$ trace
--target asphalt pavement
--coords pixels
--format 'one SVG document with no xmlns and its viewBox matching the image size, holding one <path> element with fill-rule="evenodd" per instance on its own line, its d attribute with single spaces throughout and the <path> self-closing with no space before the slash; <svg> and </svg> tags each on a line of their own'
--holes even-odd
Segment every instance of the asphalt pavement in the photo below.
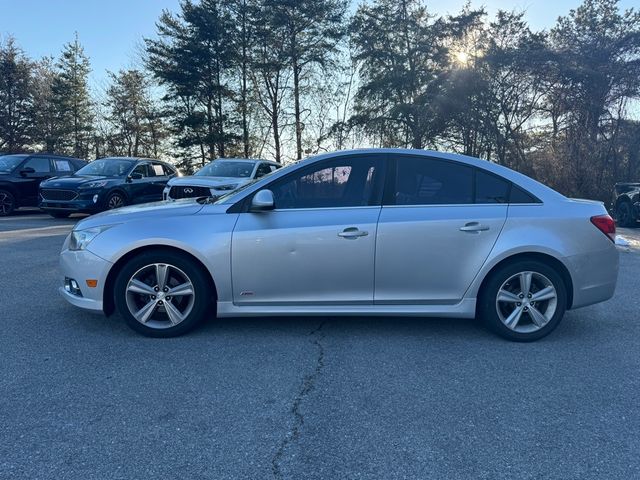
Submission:
<svg viewBox="0 0 640 480">
<path fill-rule="evenodd" d="M 620 248 L 621 268 L 617 293 L 610 302 L 566 313 L 565 320 L 551 336 L 532 344 L 513 344 L 488 333 L 474 320 L 395 318 L 269 318 L 212 320 L 190 335 L 168 340 L 144 338 L 131 331 L 117 315 L 110 318 L 77 310 L 58 296 L 58 251 L 76 219 L 56 220 L 34 211 L 0 220 L 0 479 L 640 479 L 640 230 L 619 230 L 630 244 Z"/>
</svg>

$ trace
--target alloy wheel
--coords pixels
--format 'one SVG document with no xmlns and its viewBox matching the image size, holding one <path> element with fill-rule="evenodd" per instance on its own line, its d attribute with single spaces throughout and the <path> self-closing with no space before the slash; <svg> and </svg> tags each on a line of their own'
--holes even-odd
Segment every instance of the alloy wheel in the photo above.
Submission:
<svg viewBox="0 0 640 480">
<path fill-rule="evenodd" d="M 138 322 L 150 328 L 159 329 L 171 328 L 183 322 L 189 315 L 194 307 L 195 297 L 195 290 L 192 282 L 184 272 L 173 265 L 161 263 L 154 263 L 141 268 L 129 279 L 126 289 L 126 303 L 130 313 Z"/>
<path fill-rule="evenodd" d="M 13 197 L 8 193 L 0 190 L 0 215 L 8 215 L 13 211 L 14 207 L 14 201 Z"/>
<path fill-rule="evenodd" d="M 120 207 L 124 206 L 124 200 L 121 195 L 115 194 L 109 198 L 107 206 L 109 210 L 110 209 L 120 208 Z"/>
<path fill-rule="evenodd" d="M 546 276 L 534 271 L 523 271 L 508 278 L 499 289 L 496 299 L 496 308 L 500 320 L 509 329 L 519 333 L 528 333 L 535 332 L 543 328 L 553 317 L 556 311 L 558 303 L 558 294 L 554 285 Z"/>
</svg>

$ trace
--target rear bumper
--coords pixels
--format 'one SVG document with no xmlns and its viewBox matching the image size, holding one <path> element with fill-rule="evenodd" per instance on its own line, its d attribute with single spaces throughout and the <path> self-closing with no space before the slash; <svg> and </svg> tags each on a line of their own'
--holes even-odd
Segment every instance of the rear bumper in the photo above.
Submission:
<svg viewBox="0 0 640 480">
<path fill-rule="evenodd" d="M 570 309 L 579 308 L 608 300 L 613 297 L 616 288 L 619 266 L 619 256 L 617 248 L 612 243 L 610 247 L 604 250 L 566 257 L 566 263 L 569 268 L 573 283 L 573 301 Z"/>
</svg>

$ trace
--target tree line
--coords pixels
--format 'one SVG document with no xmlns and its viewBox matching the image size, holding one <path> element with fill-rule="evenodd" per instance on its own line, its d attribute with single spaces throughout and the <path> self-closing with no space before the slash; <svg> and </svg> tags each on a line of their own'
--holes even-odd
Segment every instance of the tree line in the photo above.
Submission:
<svg viewBox="0 0 640 480">
<path fill-rule="evenodd" d="M 109 84 L 101 90 L 89 84 L 90 63 L 77 36 L 63 48 L 58 58 L 30 59 L 11 37 L 0 43 L 0 152 L 42 150 L 88 158 L 110 155 L 151 156 L 172 159 L 188 172 L 214 158 L 238 156 L 270 158 L 286 164 L 314 153 L 365 146 L 448 150 L 487 159 L 529 174 L 569 195 L 609 200 L 613 182 L 640 178 L 640 10 L 622 10 L 618 0 L 587 0 L 560 18 L 549 30 L 535 31 L 526 22 L 524 12 L 500 11 L 493 17 L 469 4 L 455 15 L 435 15 L 424 0 L 374 0 L 353 4 L 348 0 L 183 0 L 177 12 L 164 11 L 157 21 L 157 35 L 145 39 L 139 67 L 108 73 Z"/>
</svg>

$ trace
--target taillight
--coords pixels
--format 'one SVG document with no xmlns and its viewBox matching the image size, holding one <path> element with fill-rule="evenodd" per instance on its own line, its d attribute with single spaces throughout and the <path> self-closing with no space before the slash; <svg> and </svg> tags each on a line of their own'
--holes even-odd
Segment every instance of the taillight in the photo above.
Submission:
<svg viewBox="0 0 640 480">
<path fill-rule="evenodd" d="M 598 229 L 606 235 L 615 243 L 615 238 L 616 230 L 615 223 L 611 216 L 607 214 L 603 215 L 594 216 L 590 218 L 591 223 L 595 225 Z"/>
</svg>

